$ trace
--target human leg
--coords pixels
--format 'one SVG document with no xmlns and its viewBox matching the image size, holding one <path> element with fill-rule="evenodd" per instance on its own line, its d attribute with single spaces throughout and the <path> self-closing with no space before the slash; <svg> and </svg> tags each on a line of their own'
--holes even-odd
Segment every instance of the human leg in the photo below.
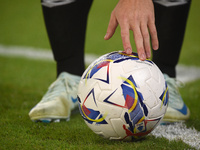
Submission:
<svg viewBox="0 0 200 150">
<path fill-rule="evenodd" d="M 153 51 L 153 60 L 161 70 L 162 72 L 167 74 L 171 77 L 176 77 L 176 73 L 175 68 L 178 62 L 184 37 L 185 30 L 190 6 L 190 0 L 155 0 L 154 3 L 155 11 L 156 25 L 159 41 L 159 50 L 157 51 Z"/>
<path fill-rule="evenodd" d="M 36 121 L 49 122 L 56 121 L 60 121 L 60 119 L 64 119 L 68 120 L 70 116 L 71 110 L 77 106 L 77 91 L 78 85 L 80 78 L 85 68 L 84 63 L 84 51 L 85 33 L 88 13 L 93 0 L 64 0 L 60 1 L 52 0 L 41 0 L 42 5 L 45 23 L 48 35 L 52 49 L 55 60 L 57 64 L 57 73 L 58 79 L 53 83 L 52 83 L 48 90 L 41 100 L 29 113 L 31 120 Z"/>
<path fill-rule="evenodd" d="M 154 2 L 156 21 L 156 25 L 158 34 L 159 42 L 159 50 L 153 52 L 153 60 L 158 66 L 164 74 L 164 76 L 168 85 L 169 91 L 169 103 L 167 111 L 164 117 L 164 121 L 168 121 L 172 122 L 177 121 L 183 121 L 188 119 L 190 115 L 190 111 L 183 101 L 178 89 L 179 84 L 177 83 L 176 76 L 176 71 L 175 71 L 179 58 L 184 37 L 185 29 L 191 1 L 189 0 L 172 0 L 174 1 L 168 0 L 155 0 Z"/>
<path fill-rule="evenodd" d="M 53 4 L 56 6 L 48 7 L 49 1 L 42 0 L 42 5 L 45 23 L 49 39 L 52 49 L 55 60 L 57 64 L 57 75 L 64 71 L 81 76 L 85 69 L 84 62 L 84 50 L 85 36 L 88 13 L 92 2 L 92 0 L 83 0 L 85 1 L 79 0 L 71 0 L 71 3 L 63 3 L 66 2 L 70 2 L 69 0 L 55 1 Z M 59 2 L 62 5 L 57 6 Z"/>
</svg>

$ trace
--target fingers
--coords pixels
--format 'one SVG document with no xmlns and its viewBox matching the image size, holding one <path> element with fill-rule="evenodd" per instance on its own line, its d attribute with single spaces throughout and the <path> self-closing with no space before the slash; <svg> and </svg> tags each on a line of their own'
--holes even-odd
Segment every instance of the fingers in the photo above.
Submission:
<svg viewBox="0 0 200 150">
<path fill-rule="evenodd" d="M 141 32 L 143 40 L 143 46 L 144 52 L 146 56 L 146 58 L 150 58 L 151 57 L 151 53 L 150 38 L 148 28 L 146 24 L 147 23 L 141 23 Z"/>
<path fill-rule="evenodd" d="M 130 54 L 132 54 L 132 47 L 130 42 L 129 27 L 125 25 L 124 28 L 122 25 L 121 28 L 121 35 L 123 46 L 125 53 Z"/>
<path fill-rule="evenodd" d="M 148 23 L 144 21 L 144 22 L 139 23 L 139 22 L 134 23 L 130 29 L 131 30 L 133 31 L 134 38 L 136 46 L 136 47 L 138 54 L 140 60 L 144 60 L 151 57 L 151 49 L 150 38 L 151 36 L 151 41 L 153 49 L 156 50 L 158 49 L 159 45 L 158 40 L 156 27 L 154 22 L 150 22 Z M 128 41 L 128 42 L 123 42 L 123 44 L 127 43 L 131 44 L 130 43 L 129 36 L 126 36 L 126 41 Z M 125 51 L 126 53 L 126 48 Z M 124 47 L 126 47 L 125 45 Z M 122 40 L 123 41 L 123 38 Z"/>
<path fill-rule="evenodd" d="M 136 46 L 136 47 L 138 54 L 140 60 L 145 60 L 147 58 L 146 55 L 145 49 L 144 46 L 145 41 L 144 43 L 142 32 L 140 27 L 138 24 L 137 26 L 135 25 L 133 29 L 133 33 Z"/>
<path fill-rule="evenodd" d="M 125 1 L 119 1 L 119 2 L 111 14 L 110 20 L 108 26 L 106 34 L 104 38 L 106 40 L 110 39 L 113 35 L 119 23 L 121 30 L 121 35 L 123 46 L 125 53 L 130 54 L 132 53 L 132 48 L 130 40 L 130 32 L 128 31 L 132 30 L 136 47 L 138 54 L 140 60 L 144 60 L 151 57 L 151 45 L 152 43 L 153 50 L 157 50 L 159 46 L 156 28 L 155 25 L 155 20 L 152 1 L 127 1 L 123 0 Z M 130 5 L 128 2 L 134 3 L 134 5 Z M 151 38 L 151 44 L 150 43 L 150 36 Z"/>
<path fill-rule="evenodd" d="M 133 32 L 135 42 L 137 51 L 139 56 L 140 60 L 144 60 L 151 57 L 151 49 L 150 38 L 151 36 L 152 46 L 155 51 L 156 50 L 158 49 L 158 41 L 157 32 L 155 27 L 156 26 L 152 24 L 149 26 L 148 27 L 147 23 L 142 23 L 140 24 L 135 24 L 132 30 Z"/>
<path fill-rule="evenodd" d="M 114 34 L 116 29 L 118 25 L 118 23 L 114 15 L 113 14 L 112 12 L 110 19 L 107 30 L 106 35 L 104 37 L 105 40 L 109 40 L 113 35 Z"/>
<path fill-rule="evenodd" d="M 126 24 L 122 27 L 121 25 L 121 36 L 124 49 L 127 54 L 131 54 L 132 53 L 132 49 L 130 41 L 129 30 L 129 25 L 127 24 L 126 26 Z M 106 35 L 104 37 L 105 40 L 109 40 L 113 35 L 114 34 L 116 29 L 118 25 L 118 23 L 114 14 L 113 12 L 111 15 L 111 16 L 107 30 Z"/>
<path fill-rule="evenodd" d="M 149 30 L 151 37 L 152 48 L 155 50 L 158 50 L 159 46 L 158 38 L 157 33 L 156 27 L 154 22 L 149 22 L 148 25 Z"/>
</svg>

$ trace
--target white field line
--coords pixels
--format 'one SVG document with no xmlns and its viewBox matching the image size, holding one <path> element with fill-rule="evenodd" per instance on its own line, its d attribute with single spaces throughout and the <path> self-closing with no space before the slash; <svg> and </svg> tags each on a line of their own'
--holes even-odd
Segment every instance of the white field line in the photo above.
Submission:
<svg viewBox="0 0 200 150">
<path fill-rule="evenodd" d="M 177 124 L 170 125 L 164 126 L 165 125 L 159 126 L 151 133 L 151 134 L 155 136 L 156 137 L 163 137 L 171 141 L 172 140 L 181 140 L 187 144 L 197 149 L 200 149 L 200 132 L 196 131 L 193 127 L 188 129 L 185 124 L 181 123 L 177 123 Z M 0 55 L 7 56 L 25 57 L 31 59 L 37 59 L 42 60 L 53 61 L 53 56 L 50 50 L 38 49 L 27 47 L 6 46 L 0 45 Z M 190 66 L 178 65 L 176 69 L 177 69 L 177 78 L 183 82 L 188 82 L 193 81 L 200 78 L 200 68 L 198 67 Z M 89 64 L 99 57 L 99 56 L 91 54 L 86 54 L 85 59 L 86 64 Z"/>
<path fill-rule="evenodd" d="M 189 130 L 184 123 L 175 123 L 177 124 L 167 125 L 161 125 L 157 127 L 153 130 L 151 134 L 155 136 L 156 138 L 163 137 L 169 140 L 170 141 L 177 140 L 181 140 L 185 143 L 195 148 L 196 149 L 200 149 L 200 132 L 199 132 L 193 128 L 189 128 Z"/>
<path fill-rule="evenodd" d="M 38 59 L 42 60 L 53 61 L 53 56 L 51 50 L 37 49 L 29 47 L 24 47 L 10 46 L 6 46 L 0 45 L 0 55 L 8 56 L 12 56 L 25 57 L 31 59 Z M 200 69 L 199 67 L 191 66 L 178 65 L 176 69 L 177 71 L 177 79 L 185 83 L 188 82 L 196 80 L 200 78 Z M 92 54 L 86 54 L 85 57 L 85 63 L 88 65 L 98 58 L 99 56 Z"/>
</svg>

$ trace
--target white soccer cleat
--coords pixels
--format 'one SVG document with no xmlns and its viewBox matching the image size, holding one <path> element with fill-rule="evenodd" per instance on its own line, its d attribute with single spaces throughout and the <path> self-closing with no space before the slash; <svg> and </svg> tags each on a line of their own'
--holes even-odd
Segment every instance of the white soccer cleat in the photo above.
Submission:
<svg viewBox="0 0 200 150">
<path fill-rule="evenodd" d="M 77 95 L 78 85 L 81 77 L 64 72 L 59 75 L 59 76 L 56 81 L 52 83 L 48 89 L 47 93 L 43 96 L 42 100 L 34 107 L 33 107 L 29 113 L 30 119 L 35 122 L 39 121 L 46 122 L 58 122 L 62 119 L 67 120 L 69 120 L 70 116 L 72 110 L 78 106 Z"/>
<path fill-rule="evenodd" d="M 179 92 L 178 87 L 181 85 L 179 84 L 178 84 L 177 80 L 173 78 L 170 78 L 168 75 L 164 74 L 165 79 L 167 83 L 169 91 L 169 98 L 168 107 L 165 115 L 163 119 L 163 122 L 169 123 L 172 122 L 182 122 L 187 120 L 188 118 L 189 120 L 190 113 L 189 109 L 185 104 Z"/>
</svg>

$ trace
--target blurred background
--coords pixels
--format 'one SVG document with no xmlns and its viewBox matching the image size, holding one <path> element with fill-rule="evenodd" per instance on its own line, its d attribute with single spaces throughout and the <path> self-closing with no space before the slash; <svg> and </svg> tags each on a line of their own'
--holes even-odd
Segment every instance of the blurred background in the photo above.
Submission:
<svg viewBox="0 0 200 150">
<path fill-rule="evenodd" d="M 23 0 L 12 0 L 10 1 L 0 0 L 0 45 L 19 46 L 26 46 L 30 47 L 39 48 L 50 49 L 49 43 L 44 24 L 41 6 L 39 0 L 29 0 L 31 1 Z M 103 38 L 106 32 L 107 27 L 109 20 L 111 12 L 116 5 L 117 1 L 100 0 L 94 0 L 89 16 L 86 39 L 85 49 L 86 53 L 89 53 L 101 55 L 108 52 L 116 50 L 122 50 L 123 48 L 121 40 L 119 28 L 117 30 L 114 36 L 109 41 L 105 41 Z M 199 31 L 200 23 L 200 0 L 192 0 L 192 5 L 190 11 L 185 37 L 183 48 L 181 55 L 180 62 L 182 64 L 200 66 L 199 53 L 200 55 L 200 29 Z M 135 49 L 134 41 L 132 36 L 131 36 L 133 48 Z"/>
</svg>

